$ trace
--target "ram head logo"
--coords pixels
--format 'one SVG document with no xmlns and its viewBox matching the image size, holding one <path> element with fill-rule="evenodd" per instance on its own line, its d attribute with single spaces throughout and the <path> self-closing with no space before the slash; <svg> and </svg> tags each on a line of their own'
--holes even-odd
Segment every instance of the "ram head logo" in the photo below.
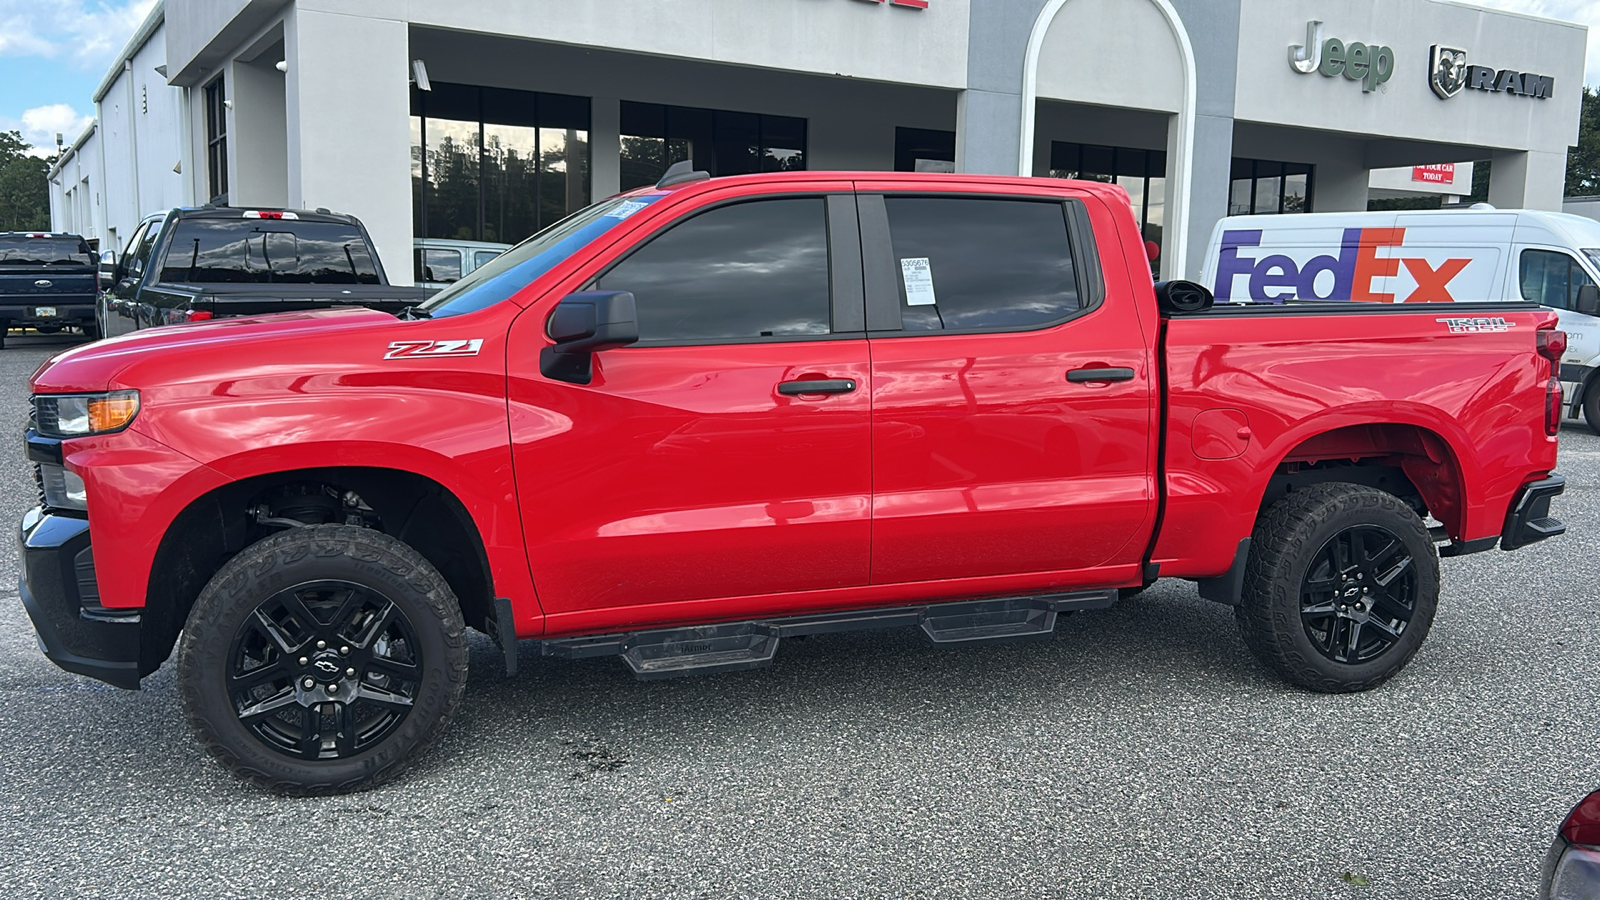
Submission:
<svg viewBox="0 0 1600 900">
<path fill-rule="evenodd" d="M 1468 71 L 1466 50 L 1433 45 L 1431 56 L 1431 88 L 1442 99 L 1448 99 L 1459 93 L 1466 84 Z"/>
</svg>

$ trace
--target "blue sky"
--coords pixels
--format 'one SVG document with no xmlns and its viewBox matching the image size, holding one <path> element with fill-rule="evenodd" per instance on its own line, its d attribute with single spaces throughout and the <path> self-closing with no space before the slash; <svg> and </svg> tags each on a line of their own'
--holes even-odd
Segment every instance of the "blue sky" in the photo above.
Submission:
<svg viewBox="0 0 1600 900">
<path fill-rule="evenodd" d="M 80 134 L 94 112 L 92 94 L 114 59 L 156 0 L 0 0 L 0 131 L 18 130 L 42 152 L 53 149 L 55 133 L 62 133 L 69 144 Z M 1600 86 L 1600 0 L 1474 0 L 1482 5 L 1583 23 L 1590 26 L 1587 83 Z"/>
</svg>

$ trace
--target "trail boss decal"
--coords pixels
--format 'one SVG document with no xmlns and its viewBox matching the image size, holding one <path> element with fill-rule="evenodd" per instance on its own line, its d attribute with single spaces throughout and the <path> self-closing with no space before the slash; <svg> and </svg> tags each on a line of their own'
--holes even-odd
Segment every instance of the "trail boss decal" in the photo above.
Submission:
<svg viewBox="0 0 1600 900">
<path fill-rule="evenodd" d="M 1455 334 L 1495 333 L 1508 331 L 1515 326 L 1502 317 L 1443 317 L 1435 320 L 1446 325 L 1450 333 Z"/>
<path fill-rule="evenodd" d="M 443 340 L 395 341 L 390 343 L 388 351 L 382 359 L 461 357 L 469 357 L 479 355 L 483 339 L 464 339 L 462 340 Z"/>
</svg>

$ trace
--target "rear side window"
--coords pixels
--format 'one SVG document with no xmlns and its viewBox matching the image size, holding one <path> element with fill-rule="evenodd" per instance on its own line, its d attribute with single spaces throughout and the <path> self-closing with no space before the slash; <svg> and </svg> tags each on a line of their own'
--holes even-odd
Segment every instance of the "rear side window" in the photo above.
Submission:
<svg viewBox="0 0 1600 900">
<path fill-rule="evenodd" d="M 601 289 L 633 292 L 636 301 L 641 340 L 655 342 L 741 341 L 830 334 L 830 278 L 825 201 L 821 197 L 760 200 L 716 208 L 676 224 L 611 269 L 596 283 Z"/>
<path fill-rule="evenodd" d="M 178 222 L 162 263 L 160 282 L 190 284 L 237 283 L 345 284 L 380 284 L 376 267 L 361 231 L 349 223 L 285 220 L 189 219 Z"/>
<path fill-rule="evenodd" d="M 453 283 L 462 277 L 462 251 L 451 249 L 418 249 L 414 251 L 415 269 L 415 277 L 418 281 Z"/>
<path fill-rule="evenodd" d="M 55 265 L 60 266 L 91 266 L 96 264 L 88 246 L 81 238 L 0 236 L 0 266 L 12 265 L 35 266 Z"/>
<path fill-rule="evenodd" d="M 1577 294 L 1581 287 L 1594 283 L 1576 260 L 1564 253 L 1542 250 L 1524 250 L 1520 258 L 1520 288 L 1523 299 L 1551 308 L 1571 310 L 1575 307 Z"/>
<path fill-rule="evenodd" d="M 1082 308 L 1064 205 L 1058 202 L 968 198 L 891 197 L 885 199 L 900 290 L 902 326 L 905 331 L 971 330 L 986 329 L 1025 330 L 1058 321 Z"/>
</svg>

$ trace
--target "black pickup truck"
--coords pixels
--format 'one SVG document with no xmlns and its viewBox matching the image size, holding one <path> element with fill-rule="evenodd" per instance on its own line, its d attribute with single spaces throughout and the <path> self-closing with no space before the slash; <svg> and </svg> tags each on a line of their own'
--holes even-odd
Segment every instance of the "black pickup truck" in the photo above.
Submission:
<svg viewBox="0 0 1600 900">
<path fill-rule="evenodd" d="M 104 287 L 99 314 L 102 334 L 111 337 L 143 328 L 211 319 L 352 305 L 394 313 L 421 302 L 435 291 L 389 285 L 367 232 L 357 218 L 325 211 L 207 207 L 176 209 L 146 218 L 135 232 L 121 258 L 102 256 L 101 282 Z"/>
<path fill-rule="evenodd" d="M 48 333 L 75 326 L 91 336 L 96 336 L 95 314 L 97 293 L 95 259 L 89 245 L 78 235 L 41 232 L 0 232 L 0 347 L 4 346 L 5 333 L 13 328 L 30 327 Z"/>
</svg>

